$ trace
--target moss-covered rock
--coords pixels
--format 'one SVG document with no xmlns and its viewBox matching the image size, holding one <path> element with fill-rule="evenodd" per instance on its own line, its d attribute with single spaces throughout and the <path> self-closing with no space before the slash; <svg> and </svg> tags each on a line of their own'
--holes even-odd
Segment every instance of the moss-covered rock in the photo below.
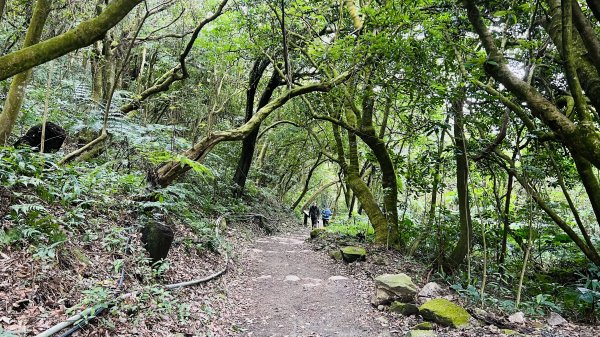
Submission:
<svg viewBox="0 0 600 337">
<path fill-rule="evenodd" d="M 326 230 L 325 228 L 316 228 L 312 230 L 311 230 L 310 234 L 310 238 L 313 239 L 317 238 L 318 237 L 327 231 Z"/>
<path fill-rule="evenodd" d="M 357 261 L 364 261 L 366 258 L 366 251 L 364 248 L 360 247 L 351 246 L 341 247 L 340 251 L 342 255 L 343 260 L 348 263 L 354 262 Z"/>
<path fill-rule="evenodd" d="M 142 235 L 141 240 L 144 244 L 144 248 L 148 251 L 153 263 L 155 263 L 162 259 L 166 258 L 173 242 L 174 234 L 173 230 L 169 225 L 157 222 L 158 221 L 148 221 L 142 229 Z"/>
<path fill-rule="evenodd" d="M 428 330 L 411 330 L 405 334 L 405 337 L 437 337 L 437 335 L 434 331 Z"/>
<path fill-rule="evenodd" d="M 415 315 L 419 313 L 419 310 L 417 306 L 413 304 L 394 301 L 390 306 L 389 310 L 396 313 L 401 314 L 406 316 Z"/>
<path fill-rule="evenodd" d="M 411 328 L 414 330 L 432 330 L 434 329 L 434 325 L 430 322 L 422 322 Z"/>
<path fill-rule="evenodd" d="M 405 274 L 402 273 L 398 274 L 386 274 L 378 276 L 375 280 L 375 284 L 378 289 L 382 289 L 394 295 L 398 299 L 403 302 L 409 302 L 413 301 L 417 293 L 417 288 L 410 277 Z"/>
<path fill-rule="evenodd" d="M 329 251 L 329 254 L 333 259 L 337 261 L 341 261 L 343 259 L 341 251 L 336 249 L 337 250 L 333 250 Z"/>
<path fill-rule="evenodd" d="M 443 298 L 439 298 L 428 301 L 419 308 L 420 313 L 424 319 L 438 323 L 442 325 L 456 328 L 468 325 L 470 317 L 471 317 L 465 309 Z"/>
</svg>

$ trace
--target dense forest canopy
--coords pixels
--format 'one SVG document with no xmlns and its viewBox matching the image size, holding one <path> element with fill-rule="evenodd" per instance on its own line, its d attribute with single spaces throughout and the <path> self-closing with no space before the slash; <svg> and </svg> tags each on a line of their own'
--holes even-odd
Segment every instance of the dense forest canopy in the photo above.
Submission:
<svg viewBox="0 0 600 337">
<path fill-rule="evenodd" d="M 592 0 L 497 1 L 301 0 L 0 0 L 0 157 L 0 213 L 12 224 L 0 228 L 0 248 L 35 243 L 59 247 L 70 227 L 42 226 L 34 236 L 24 231 L 51 213 L 36 206 L 41 201 L 24 198 L 19 190 L 34 185 L 44 203 L 80 204 L 83 193 L 96 200 L 102 192 L 129 196 L 143 212 L 153 208 L 187 218 L 178 201 L 198 206 L 199 214 L 220 214 L 242 208 L 248 199 L 264 198 L 283 204 L 299 216 L 313 203 L 334 210 L 334 223 L 350 233 L 364 235 L 375 244 L 426 261 L 436 271 L 459 278 L 459 288 L 483 302 L 486 291 L 497 306 L 516 307 L 541 293 L 544 297 L 534 307 L 559 305 L 577 319 L 594 320 L 600 295 L 600 114 L 600 3 Z M 67 139 L 55 149 L 50 141 L 63 132 Z M 16 144 L 28 144 L 47 155 L 36 155 Z M 37 133 L 26 131 L 38 124 Z M 59 186 L 55 192 L 47 184 Z"/>
</svg>

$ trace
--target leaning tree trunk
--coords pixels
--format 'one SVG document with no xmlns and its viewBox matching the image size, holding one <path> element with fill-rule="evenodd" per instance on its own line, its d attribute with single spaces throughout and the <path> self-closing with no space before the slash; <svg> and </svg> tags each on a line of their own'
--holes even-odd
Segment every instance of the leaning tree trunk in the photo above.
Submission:
<svg viewBox="0 0 600 337">
<path fill-rule="evenodd" d="M 3 111 L 0 115 L 0 145 L 5 144 L 11 133 L 24 99 L 25 91 L 33 70 L 30 69 L 16 75 L 13 79 L 5 102 Z M 52 0 L 37 0 L 33 15 L 25 37 L 24 47 L 29 47 L 37 44 L 40 40 L 45 23 L 51 9 Z"/>
<path fill-rule="evenodd" d="M 235 194 L 238 198 L 242 195 L 250 168 L 253 160 L 256 143 L 259 132 L 260 124 L 242 141 L 242 149 L 234 177 L 234 181 L 237 186 Z M 258 103 L 257 110 L 259 110 L 267 104 L 271 98 L 280 81 L 278 73 L 274 70 L 272 75 Z M 252 118 L 253 112 L 253 104 L 256 88 L 254 88 L 254 94 L 253 92 L 251 98 L 248 92 L 246 107 L 246 122 Z M 259 76 L 256 80 L 256 87 L 260 78 Z"/>
<path fill-rule="evenodd" d="M 347 162 L 340 133 L 339 126 L 332 124 L 333 131 L 338 155 L 338 161 L 344 173 L 347 185 L 353 192 L 365 211 L 374 229 L 375 238 L 374 239 L 376 244 L 397 248 L 399 243 L 399 235 L 396 227 L 389 226 L 386 216 L 379 207 L 378 203 L 368 187 L 362 179 L 359 170 L 357 147 L 357 136 L 348 130 L 348 142 L 349 146 L 348 155 L 348 162 Z"/>
<path fill-rule="evenodd" d="M 358 168 L 357 137 L 350 132 L 348 134 L 349 148 L 348 152 L 349 162 L 348 168 L 347 181 L 353 190 L 355 195 L 369 218 L 374 228 L 375 236 L 375 243 L 390 247 L 399 248 L 400 239 L 399 238 L 398 227 L 389 222 L 386 214 L 382 211 L 366 183 L 362 179 L 359 173 Z"/>
<path fill-rule="evenodd" d="M 460 225 L 460 233 L 459 240 L 446 262 L 447 266 L 454 268 L 463 263 L 469 252 L 472 244 L 472 229 L 468 189 L 468 160 L 466 150 L 464 131 L 464 115 L 463 111 L 464 99 L 464 91 L 460 97 L 454 99 L 451 105 L 451 108 L 454 115 L 454 134 L 456 147 L 455 152 L 457 171 L 456 175 Z"/>
<path fill-rule="evenodd" d="M 182 153 L 182 159 L 164 163 L 148 173 L 148 179 L 152 185 L 168 186 L 178 177 L 191 169 L 190 165 L 192 161 L 202 161 L 214 146 L 223 141 L 238 141 L 244 139 L 255 129 L 274 111 L 283 105 L 293 97 L 300 96 L 312 92 L 328 92 L 334 87 L 346 80 L 351 74 L 346 72 L 328 82 L 309 84 L 291 89 L 286 91 L 257 111 L 256 113 L 248 122 L 237 128 L 225 131 L 217 131 L 210 134 L 203 138 L 190 149 Z"/>
<path fill-rule="evenodd" d="M 402 246 L 401 237 L 397 234 L 403 230 L 399 228 L 398 217 L 398 210 L 397 206 L 398 200 L 398 187 L 396 174 L 394 164 L 388 151 L 387 146 L 383 139 L 377 135 L 373 124 L 374 102 L 374 94 L 372 85 L 370 84 L 365 88 L 362 103 L 362 114 L 359 128 L 361 132 L 358 135 L 365 144 L 371 149 L 377 160 L 381 170 L 381 184 L 383 191 L 384 210 L 390 231 L 390 236 L 393 237 L 394 244 L 398 243 Z M 364 204 L 360 204 L 364 209 Z"/>
</svg>

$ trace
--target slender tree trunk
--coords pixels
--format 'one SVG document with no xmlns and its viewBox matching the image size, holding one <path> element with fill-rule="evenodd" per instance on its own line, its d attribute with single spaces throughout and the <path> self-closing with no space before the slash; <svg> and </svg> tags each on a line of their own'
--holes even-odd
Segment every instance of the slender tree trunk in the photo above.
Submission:
<svg viewBox="0 0 600 337">
<path fill-rule="evenodd" d="M 507 252 L 507 246 L 508 236 L 510 229 L 510 210 L 512 190 L 513 190 L 514 177 L 512 173 L 508 173 L 507 189 L 506 194 L 504 205 L 502 212 L 502 216 L 503 228 L 501 244 L 499 259 L 498 260 L 499 264 L 503 264 L 505 260 Z"/>
<path fill-rule="evenodd" d="M 96 41 L 92 52 L 91 61 L 92 86 L 91 95 L 91 99 L 95 102 L 100 103 L 102 99 L 103 95 L 103 64 L 104 62 L 102 58 L 102 41 Z"/>
<path fill-rule="evenodd" d="M 437 199 L 439 186 L 441 182 L 442 157 L 444 146 L 445 137 L 446 133 L 445 130 L 441 130 L 439 138 L 436 161 L 434 172 L 434 177 L 432 185 L 432 194 L 430 206 L 428 213 L 427 222 L 425 229 L 421 233 L 414 241 L 411 245 L 409 252 L 409 255 L 413 255 L 416 251 L 420 243 L 430 232 L 433 229 L 437 204 Z M 447 114 L 445 124 L 448 125 L 449 121 L 449 114 Z"/>
<path fill-rule="evenodd" d="M 30 69 L 16 75 L 13 79 L 5 102 L 3 111 L 0 115 L 0 145 L 6 144 L 17 118 L 24 99 L 26 87 L 29 82 L 33 70 Z M 52 0 L 37 0 L 31 21 L 26 34 L 24 44 L 25 48 L 37 44 L 40 40 L 46 20 L 50 12 L 51 8 Z"/>
<path fill-rule="evenodd" d="M 351 218 L 353 213 L 354 208 L 356 204 L 356 195 L 355 193 L 351 193 L 351 198 L 350 205 L 348 209 L 348 217 Z M 350 190 L 352 191 L 351 187 Z"/>
<path fill-rule="evenodd" d="M 6 3 L 6 0 L 0 0 L 0 22 L 2 22 L 4 11 Z"/>
<path fill-rule="evenodd" d="M 256 141 L 259 133 L 260 124 L 242 141 L 242 148 L 240 158 L 234 176 L 234 181 L 237 187 L 235 194 L 238 198 L 242 195 L 252 162 L 256 145 Z M 274 70 L 272 75 L 258 103 L 257 110 L 259 110 L 268 104 L 275 90 L 281 82 L 278 73 Z M 252 118 L 253 114 L 253 97 L 251 102 L 247 102 L 246 113 L 246 122 Z"/>
<path fill-rule="evenodd" d="M 322 154 L 320 153 L 318 157 L 313 165 L 310 169 L 307 175 L 305 183 L 303 189 L 301 193 L 292 206 L 292 210 L 296 208 L 299 204 L 307 192 L 309 188 L 310 184 L 310 181 L 314 172 L 324 161 L 321 161 Z"/>
<path fill-rule="evenodd" d="M 464 115 L 463 111 L 464 99 L 464 91 L 460 97 L 454 99 L 450 106 L 454 116 L 454 134 L 456 147 L 455 151 L 456 163 L 457 167 L 456 170 L 458 202 L 460 222 L 460 231 L 459 240 L 446 262 L 449 267 L 454 268 L 463 263 L 469 252 L 472 244 L 472 229 L 468 189 L 468 160 L 466 150 L 464 131 Z"/>
<path fill-rule="evenodd" d="M 262 146 L 257 159 L 257 169 L 262 169 L 262 168 L 264 165 L 266 156 L 269 146 L 269 141 L 267 140 L 265 140 Z"/>
<path fill-rule="evenodd" d="M 597 224 L 598 224 L 600 228 L 600 184 L 592 166 L 590 162 L 580 156 L 576 155 L 572 155 L 573 159 L 574 159 L 579 176 L 583 184 L 595 215 Z"/>
<path fill-rule="evenodd" d="M 547 204 L 537 191 L 533 187 L 524 176 L 520 175 L 515 169 L 514 161 L 513 161 L 508 157 L 496 150 L 497 155 L 510 164 L 510 167 L 503 164 L 504 168 L 507 172 L 512 172 L 515 178 L 538 205 L 571 239 L 588 259 L 598 266 L 600 266 L 600 255 L 594 246 L 589 246 L 571 227 L 566 221 L 557 214 L 551 206 Z"/>
<path fill-rule="evenodd" d="M 103 83 L 103 70 L 105 61 L 103 57 L 103 51 L 104 39 L 94 42 L 92 51 L 90 59 L 91 59 L 91 67 L 92 83 L 91 98 L 95 103 L 100 103 L 103 97 L 103 92 L 104 88 Z M 102 11 L 102 7 L 104 3 L 104 0 L 98 0 L 95 7 L 96 15 L 99 15 Z"/>
</svg>

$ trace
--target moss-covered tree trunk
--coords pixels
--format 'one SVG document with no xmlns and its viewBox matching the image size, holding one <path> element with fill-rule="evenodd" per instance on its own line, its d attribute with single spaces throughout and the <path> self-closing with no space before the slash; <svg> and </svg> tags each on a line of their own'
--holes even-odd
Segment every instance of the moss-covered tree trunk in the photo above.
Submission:
<svg viewBox="0 0 600 337">
<path fill-rule="evenodd" d="M 576 123 L 571 120 L 555 105 L 547 99 L 528 83 L 519 78 L 508 66 L 508 62 L 496 44 L 493 36 L 484 22 L 478 7 L 474 0 L 464 0 L 469 19 L 480 39 L 488 55 L 488 60 L 485 64 L 485 70 L 488 74 L 501 83 L 512 93 L 521 100 L 526 102 L 533 115 L 538 118 L 554 132 L 562 143 L 573 153 L 586 159 L 595 167 L 600 168 L 600 134 L 590 122 Z M 590 98 L 599 97 L 594 88 L 598 88 L 598 76 L 593 76 L 595 69 L 593 65 L 589 75 L 591 76 L 589 80 L 585 80 L 579 67 L 580 63 L 575 56 L 577 72 L 580 80 L 586 93 Z M 556 43 L 556 34 L 550 33 L 554 40 L 558 50 L 562 50 L 562 44 Z"/>
<path fill-rule="evenodd" d="M 12 131 L 22 105 L 24 99 L 26 87 L 30 79 L 32 72 L 32 68 L 16 75 L 12 80 L 2 113 L 0 115 L 0 146 L 6 143 Z M 29 47 L 37 44 L 40 40 L 46 20 L 50 12 L 51 8 L 52 0 L 37 0 L 35 6 L 34 11 L 25 38 L 23 47 Z"/>
<path fill-rule="evenodd" d="M 376 158 L 381 170 L 381 184 L 383 188 L 384 210 L 390 231 L 391 241 L 395 244 L 402 243 L 398 234 L 403 230 L 398 225 L 398 214 L 397 201 L 398 197 L 397 178 L 395 168 L 385 142 L 377 135 L 373 124 L 374 102 L 374 95 L 372 86 L 370 84 L 364 91 L 362 106 L 362 112 L 359 129 L 361 132 L 358 134 L 361 139 L 371 150 Z M 364 203 L 360 205 L 364 208 Z"/>
<path fill-rule="evenodd" d="M 103 95 L 103 70 L 102 45 L 103 45 L 102 41 L 98 41 L 94 43 L 94 48 L 91 54 L 90 60 L 92 81 L 91 98 L 94 102 L 100 103 L 102 99 Z"/>
<path fill-rule="evenodd" d="M 104 39 L 94 42 L 90 58 L 91 68 L 92 84 L 91 95 L 91 99 L 99 104 L 101 102 L 103 95 L 103 76 L 104 60 L 103 56 L 104 44 Z M 105 0 L 97 0 L 95 8 L 96 15 L 98 15 L 102 12 L 102 8 Z"/>
<path fill-rule="evenodd" d="M 468 179 L 469 173 L 468 162 L 464 132 L 464 115 L 463 111 L 464 101 L 464 90 L 451 103 L 451 108 L 454 118 L 454 132 L 455 144 L 456 172 L 460 230 L 459 233 L 459 240 L 445 263 L 449 267 L 454 268 L 463 263 L 469 252 L 472 245 L 472 229 L 468 188 Z"/>
<path fill-rule="evenodd" d="M 581 157 L 573 154 L 573 159 L 574 159 L 579 176 L 583 184 L 589 199 L 591 205 L 595 215 L 597 224 L 598 224 L 600 228 L 600 184 L 592 166 L 588 161 Z"/>
<path fill-rule="evenodd" d="M 77 49 L 88 46 L 97 41 L 103 38 L 106 32 L 117 24 L 134 8 L 143 0 L 113 0 L 105 9 L 101 14 L 94 18 L 85 21 L 81 23 L 76 27 L 62 34 L 42 42 L 19 50 L 1 57 L 0 58 L 0 81 L 57 58 Z"/>
<path fill-rule="evenodd" d="M 384 213 L 380 208 L 370 189 L 362 179 L 359 169 L 357 145 L 357 138 L 355 134 L 348 130 L 348 160 L 346 160 L 346 156 L 338 124 L 332 124 L 333 131 L 338 157 L 338 162 L 343 170 L 347 186 L 353 191 L 353 195 L 358 199 L 366 213 L 374 229 L 374 240 L 376 244 L 399 248 L 399 237 L 397 227 L 390 226 Z"/>
</svg>

